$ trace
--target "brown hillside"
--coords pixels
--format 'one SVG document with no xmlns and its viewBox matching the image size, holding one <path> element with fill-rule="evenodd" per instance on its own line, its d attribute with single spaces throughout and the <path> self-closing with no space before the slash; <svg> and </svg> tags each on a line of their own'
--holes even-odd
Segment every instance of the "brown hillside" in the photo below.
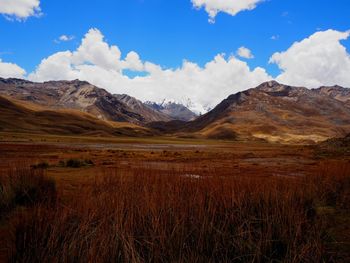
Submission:
<svg viewBox="0 0 350 263">
<path fill-rule="evenodd" d="M 178 126 L 167 123 L 153 123 L 151 127 L 170 133 L 175 133 L 183 135 L 190 134 L 198 137 L 228 139 L 242 138 L 249 139 L 264 139 L 269 141 L 288 142 L 319 142 L 334 137 L 341 137 L 350 132 L 350 109 L 343 100 L 338 100 L 336 96 L 331 96 L 315 90 L 311 90 L 301 87 L 293 87 L 281 84 L 271 81 L 262 84 L 256 88 L 247 90 L 230 96 L 211 111 L 191 122 L 179 124 Z"/>
<path fill-rule="evenodd" d="M 91 135 L 116 136 L 120 135 L 133 136 L 144 136 L 151 135 L 150 130 L 128 123 L 110 123 L 100 120 L 89 114 L 83 113 L 73 110 L 46 110 L 42 108 L 37 109 L 35 104 L 31 108 L 27 102 L 25 106 L 21 105 L 16 101 L 0 96 L 0 131 L 9 132 L 23 132 L 48 134 L 71 135 Z"/>
</svg>

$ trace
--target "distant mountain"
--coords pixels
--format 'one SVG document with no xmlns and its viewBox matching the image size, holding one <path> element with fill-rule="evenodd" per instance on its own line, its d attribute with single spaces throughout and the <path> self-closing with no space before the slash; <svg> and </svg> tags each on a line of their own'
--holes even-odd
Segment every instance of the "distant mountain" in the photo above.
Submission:
<svg viewBox="0 0 350 263">
<path fill-rule="evenodd" d="M 332 137 L 341 137 L 350 132 L 350 110 L 347 106 L 344 97 L 347 90 L 338 88 L 342 95 L 330 95 L 318 90 L 311 90 L 301 87 L 294 87 L 281 84 L 274 81 L 270 81 L 262 84 L 256 88 L 247 90 L 230 96 L 219 104 L 214 109 L 191 122 L 173 125 L 167 124 L 165 128 L 161 123 L 155 123 L 152 127 L 171 133 L 181 134 L 184 136 L 194 136 L 218 139 L 227 139 L 248 138 L 264 139 L 269 141 L 288 142 L 316 142 L 325 140 Z"/>
<path fill-rule="evenodd" d="M 142 116 L 143 116 L 147 123 L 148 122 L 165 121 L 169 121 L 174 119 L 172 115 L 166 114 L 161 111 L 154 109 L 147 104 L 145 104 L 135 98 L 125 94 L 121 95 L 114 95 L 118 100 L 122 102 L 135 112 L 136 112 Z"/>
<path fill-rule="evenodd" d="M 52 110 L 27 102 L 19 101 L 6 97 L 0 96 L 0 132 L 16 132 L 42 134 L 71 135 L 98 136 L 152 136 L 154 133 L 149 129 L 125 122 L 122 123 L 110 122 L 98 119 L 93 115 L 76 110 Z"/>
<path fill-rule="evenodd" d="M 128 122 L 138 124 L 142 124 L 154 121 L 167 121 L 172 119 L 172 118 L 151 109 L 135 99 L 124 95 L 113 95 L 103 89 L 97 87 L 87 82 L 78 80 L 70 81 L 52 81 L 41 83 L 34 83 L 29 81 L 18 79 L 4 79 L 0 78 L 0 95 L 5 95 L 17 99 L 34 103 L 48 107 L 52 109 L 75 109 L 92 114 L 103 120 L 108 120 L 120 122 Z"/>
<path fill-rule="evenodd" d="M 165 102 L 161 103 L 149 102 L 150 101 L 144 103 L 151 108 L 168 116 L 175 120 L 188 121 L 194 120 L 197 116 L 195 113 L 190 110 L 185 106 L 181 104 L 173 102 Z"/>
</svg>

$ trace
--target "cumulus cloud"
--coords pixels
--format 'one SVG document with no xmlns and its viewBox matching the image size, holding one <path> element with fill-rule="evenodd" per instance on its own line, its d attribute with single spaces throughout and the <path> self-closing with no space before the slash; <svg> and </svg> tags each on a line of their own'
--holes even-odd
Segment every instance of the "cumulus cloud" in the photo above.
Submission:
<svg viewBox="0 0 350 263">
<path fill-rule="evenodd" d="M 181 67 L 174 69 L 165 69 L 158 65 L 147 61 L 142 61 L 139 55 L 133 51 L 129 52 L 123 59 L 121 52 L 117 46 L 106 43 L 101 32 L 96 29 L 91 29 L 84 37 L 80 46 L 74 51 L 58 52 L 42 60 L 37 69 L 28 76 L 30 80 L 36 81 L 59 80 L 65 79 L 69 80 L 78 79 L 88 81 L 113 93 L 127 93 L 144 101 L 149 100 L 160 102 L 164 99 L 182 102 L 192 101 L 190 107 L 198 112 L 204 112 L 209 108 L 213 107 L 228 95 L 257 85 L 264 81 L 271 79 L 264 69 L 259 67 L 252 69 L 244 62 L 233 56 L 227 57 L 223 54 L 219 54 L 211 61 L 207 63 L 202 67 L 195 63 L 188 61 L 184 61 Z M 138 76 L 131 79 L 125 74 L 125 70 L 146 73 L 146 76 Z"/>
<path fill-rule="evenodd" d="M 215 22 L 215 18 L 216 16 L 219 12 L 223 12 L 231 15 L 234 16 L 241 11 L 250 10 L 254 9 L 257 5 L 259 3 L 263 1 L 264 0 L 191 0 L 194 7 L 199 9 L 204 7 L 206 11 L 209 15 L 209 22 Z"/>
<path fill-rule="evenodd" d="M 336 84 L 348 87 L 350 87 L 350 55 L 340 41 L 345 40 L 350 37 L 350 31 L 344 32 L 333 30 L 315 32 L 313 35 L 299 42 L 295 42 L 290 48 L 283 52 L 278 52 L 272 55 L 270 59 L 270 63 L 276 63 L 282 72 L 277 78 L 278 81 L 292 85 L 305 86 L 312 88 L 315 88 L 324 85 L 332 85 Z"/>
<path fill-rule="evenodd" d="M 139 56 L 136 52 L 132 51 L 127 54 L 127 55 L 124 62 L 123 63 L 123 68 L 135 71 L 141 72 L 145 70 L 145 67 L 142 62 Z"/>
<path fill-rule="evenodd" d="M 207 63 L 202 67 L 192 62 L 184 61 L 180 68 L 173 70 L 153 70 L 148 77 L 138 77 L 132 80 L 128 80 L 128 85 L 132 94 L 144 100 L 151 99 L 160 102 L 163 98 L 167 98 L 182 102 L 189 100 L 193 103 L 192 108 L 198 112 L 204 112 L 208 109 L 212 108 L 229 95 L 255 86 L 271 78 L 264 69 L 258 67 L 252 70 L 249 67 L 246 63 L 234 57 L 225 58 L 224 54 L 219 54 L 211 61 Z"/>
<path fill-rule="evenodd" d="M 239 57 L 243 58 L 250 59 L 254 58 L 254 56 L 251 51 L 251 50 L 243 46 L 239 48 L 236 53 Z"/>
<path fill-rule="evenodd" d="M 27 18 L 31 16 L 37 16 L 41 14 L 40 5 L 40 0 L 0 0 L 0 13 L 11 19 L 14 18 L 20 20 L 26 19 Z"/>
<path fill-rule="evenodd" d="M 9 63 L 3 62 L 0 58 L 0 77 L 5 78 L 22 78 L 24 77 L 26 73 L 24 69 L 13 63 Z"/>
<path fill-rule="evenodd" d="M 55 53 L 41 61 L 36 70 L 27 76 L 30 80 L 37 81 L 60 80 L 71 80 L 76 79 L 85 80 L 112 93 L 120 94 L 125 93 L 145 101 L 149 100 L 159 102 L 165 99 L 185 103 L 190 102 L 191 109 L 202 113 L 213 107 L 223 99 L 229 95 L 258 85 L 265 81 L 273 79 L 263 67 L 251 68 L 247 63 L 234 56 L 227 56 L 223 54 L 216 55 L 213 59 L 202 66 L 190 61 L 185 60 L 180 67 L 172 69 L 163 67 L 148 61 L 144 61 L 134 50 L 124 55 L 116 45 L 111 45 L 106 42 L 102 33 L 96 29 L 90 29 L 81 42 L 80 46 L 74 51 L 69 50 Z M 318 32 L 303 40 L 295 43 L 285 51 L 273 54 L 270 59 L 270 63 L 276 63 L 281 70 L 277 80 L 286 84 L 313 88 L 321 86 L 338 84 L 343 86 L 350 87 L 350 56 L 341 42 L 349 37 L 350 32 L 341 32 L 333 30 Z M 15 64 L 0 62 L 0 77 L 21 77 L 25 76 L 25 71 Z M 238 53 L 243 57 L 248 58 L 254 56 L 241 46 Z M 135 71 L 134 78 L 128 76 L 129 71 Z"/>
</svg>

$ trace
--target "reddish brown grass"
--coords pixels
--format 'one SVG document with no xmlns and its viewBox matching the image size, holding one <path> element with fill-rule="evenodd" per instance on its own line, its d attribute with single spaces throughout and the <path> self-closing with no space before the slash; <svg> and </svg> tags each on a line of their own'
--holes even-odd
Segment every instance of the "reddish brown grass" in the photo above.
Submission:
<svg viewBox="0 0 350 263">
<path fill-rule="evenodd" d="M 39 203 L 44 204 L 51 203 L 56 200 L 56 193 L 55 182 L 47 177 L 43 169 L 30 169 L 23 165 L 16 168 L 10 169 L 5 172 L 0 173 L 0 218 L 6 215 L 6 214 L 17 206 L 32 206 Z"/>
<path fill-rule="evenodd" d="M 319 173 L 313 177 L 288 178 L 284 177 L 223 177 L 213 172 L 208 177 L 185 176 L 177 171 L 161 172 L 143 169 L 131 171 L 127 174 L 120 174 L 115 170 L 106 170 L 104 175 L 96 176 L 96 180 L 89 186 L 81 189 L 75 198 L 64 204 L 59 202 L 54 208 L 41 205 L 34 207 L 30 212 L 20 213 L 14 225 L 12 258 L 13 262 L 282 262 L 317 262 L 328 261 L 324 247 L 322 218 L 316 214 L 318 205 L 333 205 L 339 207 L 348 207 L 349 201 L 350 164 L 343 166 L 328 164 L 319 169 Z"/>
</svg>

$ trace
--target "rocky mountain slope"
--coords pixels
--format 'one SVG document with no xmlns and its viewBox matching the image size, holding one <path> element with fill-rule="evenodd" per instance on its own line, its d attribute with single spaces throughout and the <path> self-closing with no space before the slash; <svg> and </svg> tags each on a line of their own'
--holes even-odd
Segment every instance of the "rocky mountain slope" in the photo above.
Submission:
<svg viewBox="0 0 350 263">
<path fill-rule="evenodd" d="M 29 81 L 18 79 L 4 79 L 0 78 L 0 95 L 5 95 L 17 99 L 37 104 L 54 109 L 74 109 L 89 113 L 94 115 L 100 119 L 121 122 L 128 122 L 138 124 L 143 124 L 156 121 L 166 121 L 173 120 L 174 117 L 153 109 L 134 98 L 126 95 L 113 95 L 106 91 L 88 83 L 88 82 L 76 80 L 72 81 L 52 81 L 41 83 L 34 83 Z"/>
<path fill-rule="evenodd" d="M 314 90 L 313 91 L 320 94 L 326 95 L 330 97 L 343 102 L 348 106 L 350 107 L 350 89 L 339 86 L 334 86 L 328 87 L 324 86 Z"/>
<path fill-rule="evenodd" d="M 41 83 L 35 83 L 24 80 L 16 79 L 0 79 L 0 95 L 6 95 L 16 99 L 34 103 L 54 109 L 74 109 L 93 114 L 94 115 L 103 120 L 110 120 L 122 122 L 140 123 L 145 121 L 144 117 L 132 110 L 112 95 L 103 89 L 98 88 L 86 82 L 77 80 L 71 81 L 53 81 Z"/>
<path fill-rule="evenodd" d="M 128 123 L 117 122 L 110 122 L 98 119 L 93 115 L 76 110 L 51 110 L 31 103 L 19 101 L 6 97 L 0 96 L 0 132 L 14 132 L 42 134 L 71 135 L 98 136 L 149 136 L 154 135 L 152 131 L 143 127 Z"/>
<path fill-rule="evenodd" d="M 288 142 L 316 142 L 325 140 L 332 137 L 341 137 L 350 132 L 350 110 L 347 106 L 343 94 L 341 97 L 327 94 L 318 90 L 311 90 L 301 87 L 293 87 L 280 84 L 274 81 L 270 81 L 262 84 L 258 87 L 241 92 L 230 96 L 218 105 L 213 110 L 191 122 L 173 125 L 167 124 L 167 127 L 173 127 L 166 132 L 173 132 L 187 136 L 192 135 L 209 138 L 224 139 L 248 138 L 264 139 L 269 141 Z M 163 127 L 160 122 L 152 126 L 161 130 Z"/>
<path fill-rule="evenodd" d="M 152 108 L 152 109 L 162 113 L 170 117 L 175 120 L 188 121 L 194 120 L 197 116 L 196 114 L 183 105 L 178 103 L 171 102 L 161 103 L 160 104 L 153 102 L 146 102 L 145 104 Z"/>
<path fill-rule="evenodd" d="M 114 97 L 115 97 L 120 101 L 122 102 L 135 112 L 136 112 L 142 116 L 143 116 L 147 123 L 148 122 L 165 121 L 169 121 L 174 119 L 174 116 L 169 115 L 162 112 L 154 109 L 152 108 L 140 101 L 135 98 L 125 94 L 121 95 L 115 94 Z"/>
</svg>

